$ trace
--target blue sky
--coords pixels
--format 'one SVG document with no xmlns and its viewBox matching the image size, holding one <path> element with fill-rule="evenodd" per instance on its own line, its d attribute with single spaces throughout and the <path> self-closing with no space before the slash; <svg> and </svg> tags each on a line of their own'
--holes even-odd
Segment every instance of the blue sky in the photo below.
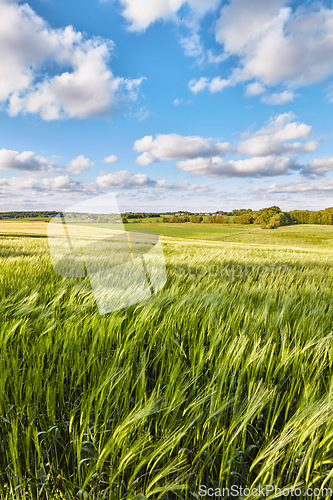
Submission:
<svg viewBox="0 0 333 500">
<path fill-rule="evenodd" d="M 257 208 L 277 204 L 284 210 L 299 208 L 318 209 L 333 205 L 333 119 L 333 2 L 302 2 L 275 0 L 232 0 L 228 2 L 216 0 L 70 0 L 35 0 L 27 2 L 0 0 L 0 210 L 59 209 L 83 198 L 110 192 L 116 193 L 121 210 L 165 211 L 170 210 L 212 211 L 246 207 Z"/>
</svg>

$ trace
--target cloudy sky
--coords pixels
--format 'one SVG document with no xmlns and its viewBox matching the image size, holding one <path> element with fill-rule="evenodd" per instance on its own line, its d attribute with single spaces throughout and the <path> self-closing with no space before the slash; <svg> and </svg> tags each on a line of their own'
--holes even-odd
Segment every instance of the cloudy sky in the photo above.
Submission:
<svg viewBox="0 0 333 500">
<path fill-rule="evenodd" d="M 333 1 L 233 0 L 35 0 L 28 1 L 0 0 L 0 210 L 61 209 L 80 199 L 112 192 L 117 194 L 121 210 L 165 211 L 182 209 L 212 211 L 246 207 L 257 208 L 277 203 L 282 209 L 305 208 L 319 209 L 333 205 Z"/>
</svg>

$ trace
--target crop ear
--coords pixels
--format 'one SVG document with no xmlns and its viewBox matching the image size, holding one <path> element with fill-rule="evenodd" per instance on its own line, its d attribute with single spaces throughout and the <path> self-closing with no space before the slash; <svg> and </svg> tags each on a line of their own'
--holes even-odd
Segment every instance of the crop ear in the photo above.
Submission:
<svg viewBox="0 0 333 500">
<path fill-rule="evenodd" d="M 77 247 L 73 246 L 65 223 L 63 215 L 59 213 L 48 222 L 47 227 L 48 242 L 53 265 L 55 272 L 60 275 L 66 277 L 85 277 L 86 275 L 84 261 L 81 252 Z"/>
</svg>

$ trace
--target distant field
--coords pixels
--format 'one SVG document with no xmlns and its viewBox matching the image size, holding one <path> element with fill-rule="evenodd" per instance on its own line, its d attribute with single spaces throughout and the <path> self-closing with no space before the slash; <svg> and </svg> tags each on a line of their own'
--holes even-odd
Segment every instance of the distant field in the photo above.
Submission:
<svg viewBox="0 0 333 500">
<path fill-rule="evenodd" d="M 47 222 L 35 221 L 28 221 L 24 220 L 16 221 L 6 221 L 0 220 L 0 233 L 14 233 L 31 234 L 46 235 L 47 229 Z"/>
<path fill-rule="evenodd" d="M 127 223 L 124 226 L 127 231 L 152 231 L 162 236 L 170 238 L 197 240 L 208 240 L 218 242 L 225 242 L 249 245 L 275 245 L 283 247 L 288 246 L 296 246 L 318 248 L 333 248 L 333 226 L 311 225 L 303 225 L 285 226 L 272 230 L 262 230 L 258 225 L 218 224 L 174 223 L 170 224 L 164 223 L 160 224 L 144 223 Z M 11 233 L 45 235 L 47 234 L 47 223 L 38 221 L 0 221 L 0 233 Z M 109 224 L 96 224 L 99 227 L 109 227 Z M 95 224 L 89 224 L 91 226 Z"/>
<path fill-rule="evenodd" d="M 124 225 L 126 230 L 143 231 L 153 231 L 161 235 L 172 237 L 211 239 L 217 239 L 224 234 L 231 234 L 250 229 L 249 226 L 233 225 L 203 224 L 186 223 L 174 224 L 160 223 L 162 224 L 142 223 L 128 223 Z M 14 232 L 32 234 L 46 234 L 47 222 L 25 221 L 21 221 L 0 221 L 0 232 Z M 110 225 L 105 223 L 97 224 L 91 223 L 89 226 L 95 225 L 99 227 L 110 227 Z"/>
<path fill-rule="evenodd" d="M 289 246 L 314 247 L 333 247 L 333 226 L 315 225 L 301 225 L 285 226 L 272 230 L 262 230 L 259 225 L 218 224 L 172 223 L 152 224 L 128 223 L 124 225 L 126 230 L 141 231 L 153 231 L 163 236 L 171 238 L 179 238 L 195 240 L 205 240 L 244 244 L 247 245 L 268 245 Z M 107 228 L 107 224 L 101 225 Z"/>
<path fill-rule="evenodd" d="M 153 231 L 161 235 L 172 237 L 207 239 L 219 239 L 223 235 L 237 233 L 249 229 L 249 225 L 231 225 L 227 224 L 223 225 L 222 224 L 188 223 L 169 223 L 153 224 L 127 223 L 125 226 L 126 230 L 144 230 Z"/>
</svg>

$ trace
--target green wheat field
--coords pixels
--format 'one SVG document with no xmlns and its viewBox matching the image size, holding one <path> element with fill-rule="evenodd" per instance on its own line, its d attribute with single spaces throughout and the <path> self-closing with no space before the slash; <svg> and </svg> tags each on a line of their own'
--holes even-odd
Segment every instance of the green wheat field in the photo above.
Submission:
<svg viewBox="0 0 333 500">
<path fill-rule="evenodd" d="M 195 224 L 149 225 L 161 234 L 168 278 L 164 289 L 145 302 L 103 316 L 99 315 L 87 279 L 64 278 L 55 274 L 50 257 L 45 224 L 41 222 L 3 223 L 0 227 L 0 290 L 1 294 L 0 347 L 0 499 L 103 499 L 118 500 L 171 499 L 198 499 L 200 484 L 216 488 L 238 484 L 249 487 L 274 484 L 280 487 L 333 487 L 333 226 L 300 225 L 268 230 L 230 225 L 211 228 Z"/>
</svg>

